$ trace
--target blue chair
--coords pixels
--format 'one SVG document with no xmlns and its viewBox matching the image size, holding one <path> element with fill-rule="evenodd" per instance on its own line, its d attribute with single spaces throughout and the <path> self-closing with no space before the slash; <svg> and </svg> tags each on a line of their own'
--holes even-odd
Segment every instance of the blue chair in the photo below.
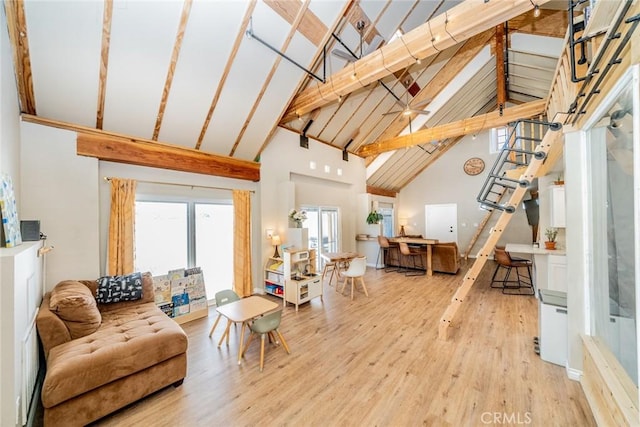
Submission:
<svg viewBox="0 0 640 427">
<path fill-rule="evenodd" d="M 274 331 L 279 338 L 284 348 L 288 354 L 290 354 L 290 350 L 283 336 L 278 329 L 280 325 L 282 310 L 278 310 L 270 313 L 258 318 L 254 319 L 250 326 L 251 332 L 246 344 L 243 348 L 242 355 L 243 357 L 254 336 L 259 334 L 261 338 L 260 363 L 260 372 L 263 372 L 265 339 L 266 335 L 273 336 Z"/>
<path fill-rule="evenodd" d="M 223 290 L 216 293 L 215 296 L 216 306 L 219 307 L 232 302 L 239 300 L 241 298 L 232 290 Z M 232 322 L 229 319 L 227 322 L 227 326 L 218 344 L 219 347 L 226 336 L 228 346 L 229 342 L 229 336 L 228 331 Z M 218 316 L 211 329 L 209 333 L 209 337 L 211 337 L 222 315 L 218 312 Z"/>
</svg>

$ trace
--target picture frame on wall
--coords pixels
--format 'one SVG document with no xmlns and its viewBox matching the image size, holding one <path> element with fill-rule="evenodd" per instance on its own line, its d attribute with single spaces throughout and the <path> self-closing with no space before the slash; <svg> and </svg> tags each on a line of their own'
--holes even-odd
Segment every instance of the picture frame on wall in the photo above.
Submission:
<svg viewBox="0 0 640 427">
<path fill-rule="evenodd" d="M 20 223 L 17 212 L 17 207 L 13 185 L 10 175 L 3 173 L 0 177 L 0 214 L 2 222 L 2 246 L 9 248 L 17 246 L 22 243 L 20 228 Z"/>
</svg>

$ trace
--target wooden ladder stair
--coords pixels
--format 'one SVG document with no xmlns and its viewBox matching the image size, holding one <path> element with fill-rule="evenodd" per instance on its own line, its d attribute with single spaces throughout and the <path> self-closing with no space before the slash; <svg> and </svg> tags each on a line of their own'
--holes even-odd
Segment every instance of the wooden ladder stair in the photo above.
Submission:
<svg viewBox="0 0 640 427">
<path fill-rule="evenodd" d="M 461 285 L 457 290 L 440 321 L 439 328 L 439 339 L 447 340 L 451 323 L 477 278 L 493 251 L 503 232 L 514 215 L 503 210 L 495 225 L 490 231 L 488 239 L 477 255 L 475 262 L 466 274 Z M 536 150 L 545 154 L 545 159 L 532 158 L 522 177 L 530 182 L 535 178 L 544 174 L 550 165 L 545 165 L 550 153 L 562 148 L 564 138 L 562 131 L 554 131 L 548 130 Z M 512 192 L 507 205 L 518 206 L 522 201 L 527 191 L 527 187 L 517 186 Z"/>
<path fill-rule="evenodd" d="M 480 236 L 484 230 L 484 229 L 491 218 L 494 211 L 493 209 L 488 211 L 479 225 L 477 229 L 465 251 L 464 255 L 464 259 L 467 260 L 470 253 L 477 240 Z M 506 187 L 498 197 L 497 200 L 499 203 L 506 192 Z"/>
</svg>

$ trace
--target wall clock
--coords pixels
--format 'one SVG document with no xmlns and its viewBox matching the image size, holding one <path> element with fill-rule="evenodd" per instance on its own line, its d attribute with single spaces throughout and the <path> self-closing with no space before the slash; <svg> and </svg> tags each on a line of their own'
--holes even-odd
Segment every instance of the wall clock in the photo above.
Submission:
<svg viewBox="0 0 640 427">
<path fill-rule="evenodd" d="M 477 175 L 481 173 L 485 168 L 485 164 L 482 158 L 474 157 L 467 160 L 464 164 L 463 168 L 464 172 L 470 175 Z"/>
</svg>

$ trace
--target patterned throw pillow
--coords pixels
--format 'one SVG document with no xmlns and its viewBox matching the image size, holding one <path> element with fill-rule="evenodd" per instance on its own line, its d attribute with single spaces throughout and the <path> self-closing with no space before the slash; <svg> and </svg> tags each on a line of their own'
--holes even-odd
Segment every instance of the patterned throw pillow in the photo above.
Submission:
<svg viewBox="0 0 640 427">
<path fill-rule="evenodd" d="M 105 276 L 97 279 L 96 301 L 101 304 L 114 303 L 125 301 L 132 301 L 141 299 L 143 295 L 142 278 L 142 274 L 138 272 L 127 275 L 119 276 Z"/>
</svg>

